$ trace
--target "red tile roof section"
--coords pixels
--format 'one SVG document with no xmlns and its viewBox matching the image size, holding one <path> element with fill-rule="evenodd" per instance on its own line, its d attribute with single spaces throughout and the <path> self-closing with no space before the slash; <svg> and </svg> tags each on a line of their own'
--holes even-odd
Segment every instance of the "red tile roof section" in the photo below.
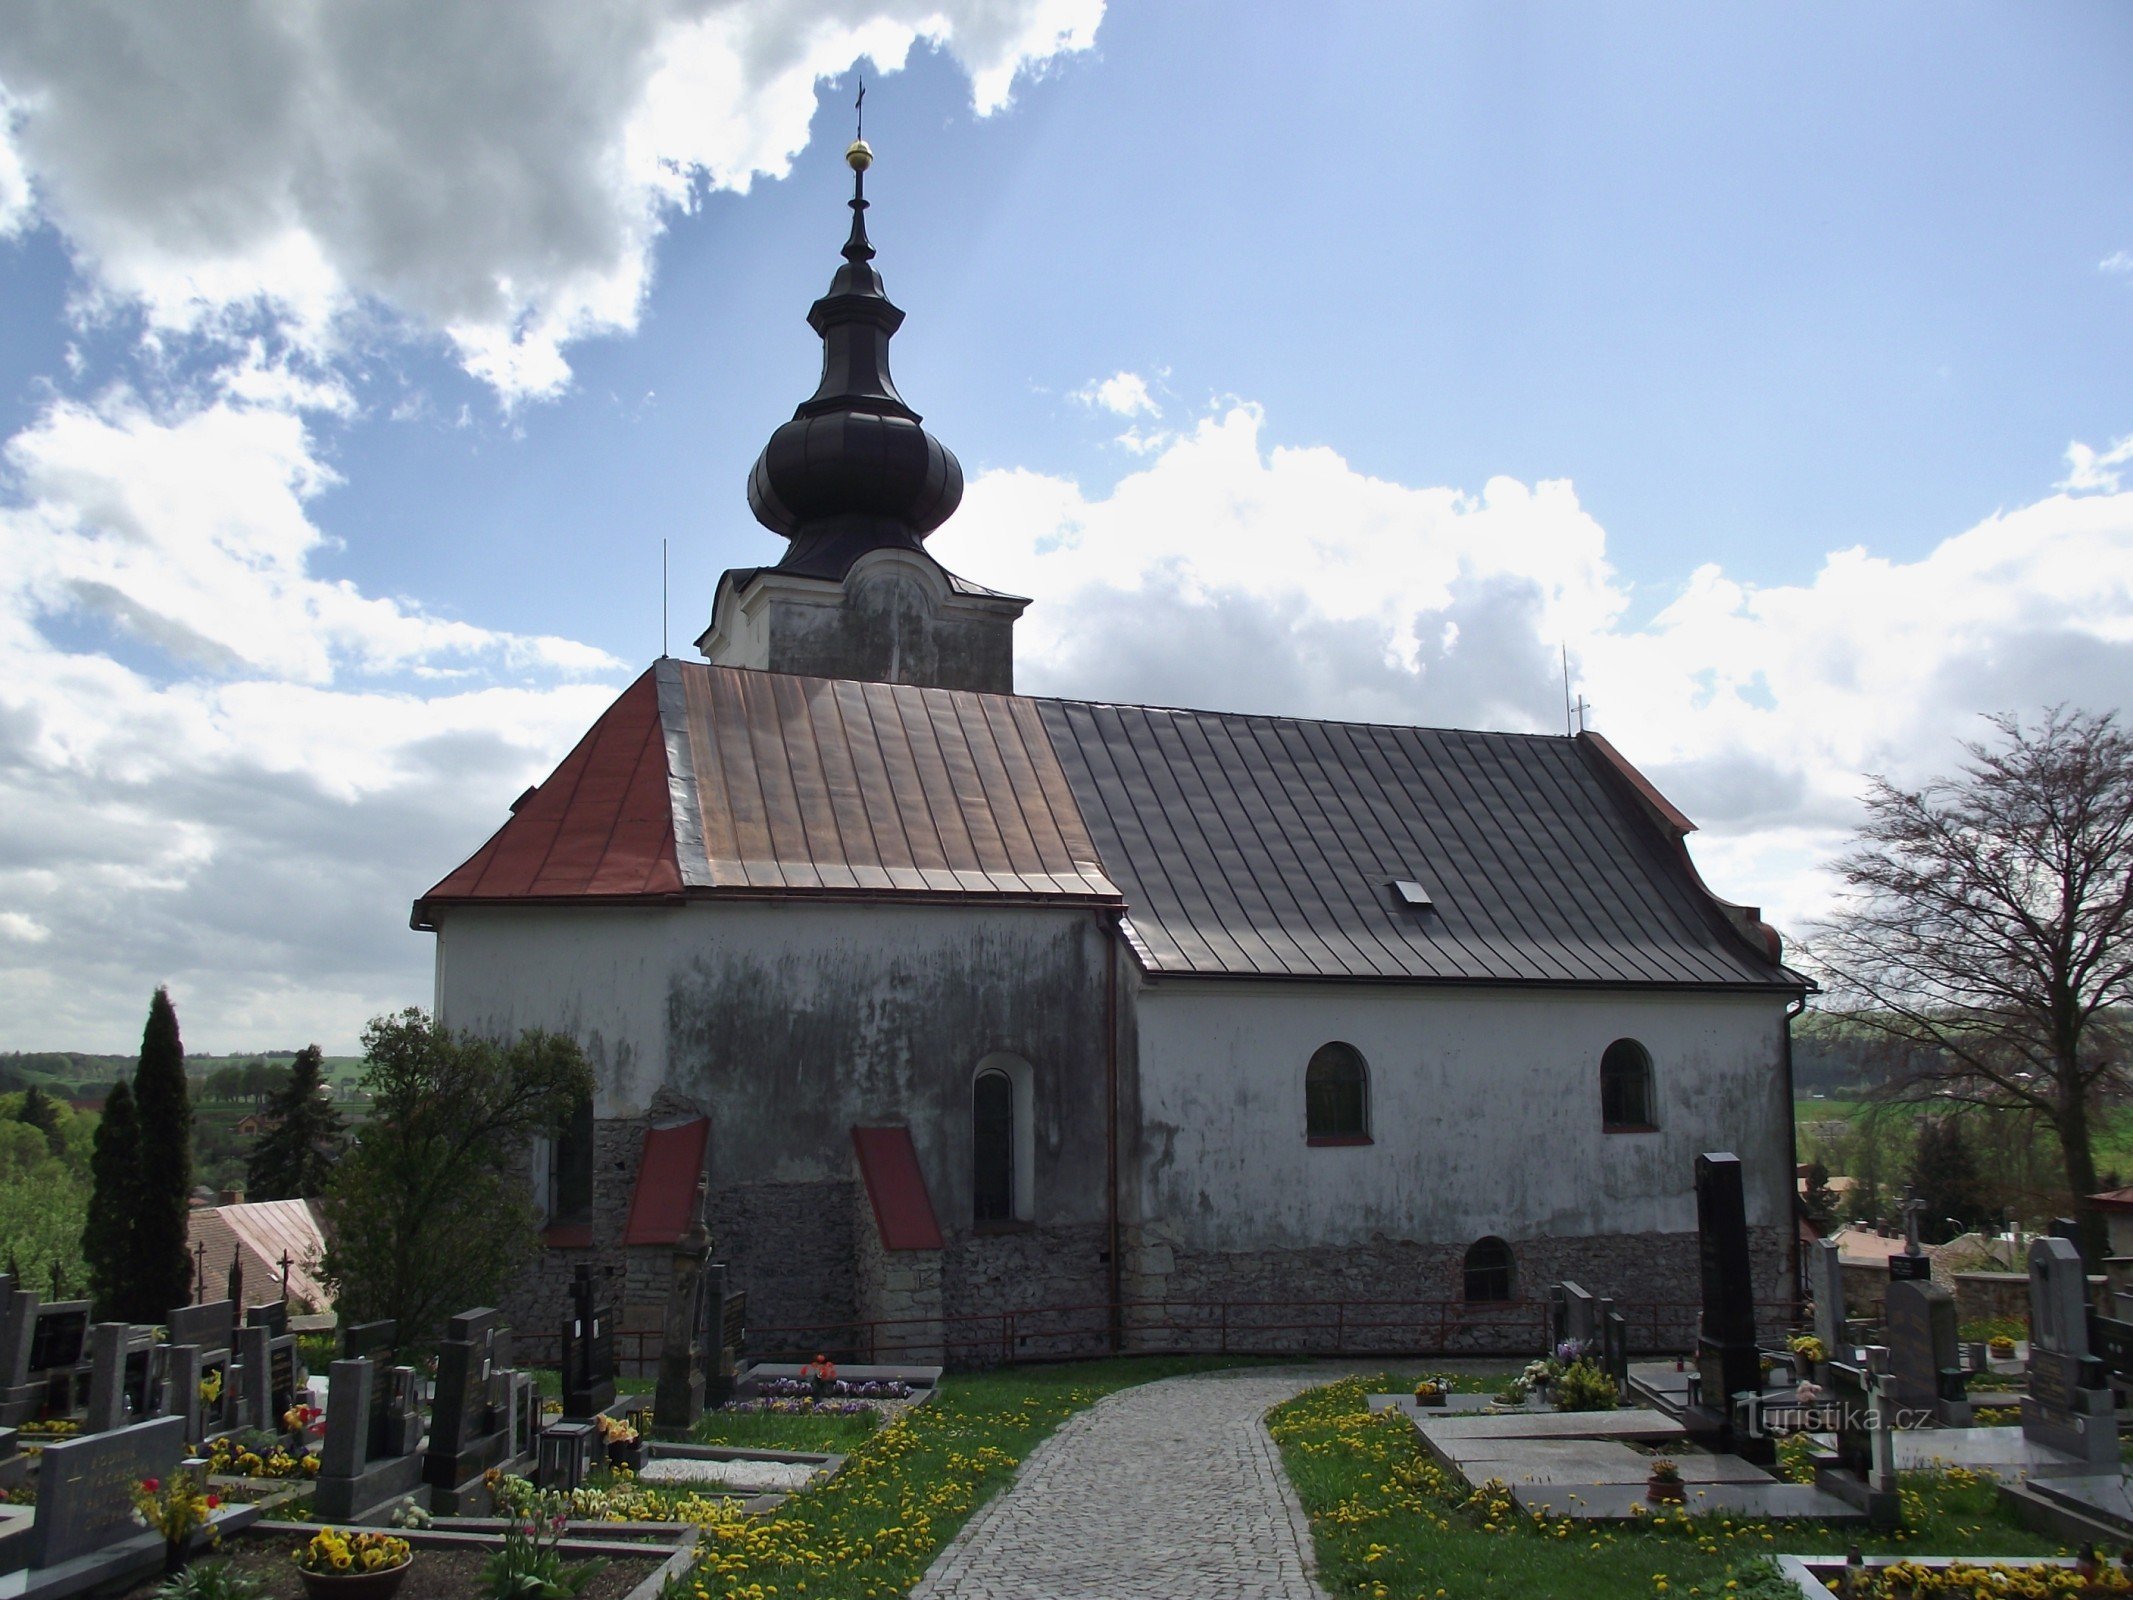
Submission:
<svg viewBox="0 0 2133 1600">
<path fill-rule="evenodd" d="M 942 1249 L 943 1238 L 907 1125 L 881 1127 L 853 1127 L 852 1136 L 862 1176 L 876 1216 L 881 1244 L 888 1250 Z"/>
<path fill-rule="evenodd" d="M 709 1125 L 707 1117 L 647 1129 L 623 1242 L 627 1245 L 672 1245 L 686 1232 L 692 1219 L 698 1179 L 703 1172 Z"/>
<path fill-rule="evenodd" d="M 684 885 L 677 864 L 665 737 L 659 711 L 654 668 L 627 687 L 564 760 L 474 856 L 430 890 L 415 906 L 416 926 L 427 924 L 431 903 L 661 896 L 678 894 Z"/>
</svg>

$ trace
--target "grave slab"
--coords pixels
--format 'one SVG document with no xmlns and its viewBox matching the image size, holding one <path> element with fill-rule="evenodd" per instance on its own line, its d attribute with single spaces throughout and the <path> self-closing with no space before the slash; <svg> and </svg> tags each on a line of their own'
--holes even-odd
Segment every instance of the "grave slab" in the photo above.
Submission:
<svg viewBox="0 0 2133 1600">
<path fill-rule="evenodd" d="M 1485 1438 L 1528 1439 L 1614 1439 L 1656 1441 L 1683 1437 L 1682 1424 L 1658 1411 L 1639 1407 L 1625 1407 L 1609 1412 L 1553 1412 L 1485 1414 L 1417 1420 L 1417 1427 L 1429 1440 L 1448 1442 Z"/>
<path fill-rule="evenodd" d="M 1453 1466 L 1473 1485 L 1495 1478 L 1510 1485 L 1615 1484 L 1643 1488 L 1655 1458 L 1624 1443 L 1608 1440 L 1568 1440 L 1560 1441 L 1479 1441 L 1453 1458 Z M 1672 1457 L 1688 1484 L 1776 1482 L 1770 1473 L 1738 1458 L 1684 1451 Z"/>
<path fill-rule="evenodd" d="M 1423 1406 L 1407 1394 L 1379 1394 L 1366 1397 L 1371 1410 L 1399 1409 L 1417 1420 L 1473 1415 L 1546 1415 L 1544 1408 L 1503 1406 L 1488 1395 L 1456 1393 L 1445 1397 L 1445 1405 Z"/>
<path fill-rule="evenodd" d="M 1866 1516 L 1834 1496 L 1806 1484 L 1771 1481 L 1763 1483 L 1722 1483 L 1690 1486 L 1682 1507 L 1692 1515 L 1719 1513 L 1767 1519 L 1813 1519 L 1832 1524 L 1864 1524 Z M 1635 1486 L 1617 1483 L 1561 1484 L 1511 1489 L 1513 1501 L 1527 1512 L 1583 1520 L 1624 1520 L 1675 1508 L 1655 1506 L 1645 1500 L 1641 1480 Z"/>
<path fill-rule="evenodd" d="M 2037 1479 L 2032 1485 L 2033 1492 L 2049 1500 L 2124 1529 L 2133 1530 L 2133 1495 L 2121 1473 L 2108 1473 Z"/>
<path fill-rule="evenodd" d="M 1920 1470 L 1938 1465 L 1957 1466 L 2001 1476 L 2061 1477 L 2091 1475 L 2094 1469 L 2082 1459 L 2025 1438 L 2019 1429 L 2004 1427 L 1902 1429 L 1893 1434 L 1895 1465 L 1898 1471 Z"/>
</svg>

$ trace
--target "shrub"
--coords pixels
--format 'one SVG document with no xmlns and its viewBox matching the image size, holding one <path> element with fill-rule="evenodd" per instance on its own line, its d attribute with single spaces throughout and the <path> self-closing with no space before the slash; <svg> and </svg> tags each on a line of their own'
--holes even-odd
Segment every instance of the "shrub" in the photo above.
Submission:
<svg viewBox="0 0 2133 1600">
<path fill-rule="evenodd" d="M 1569 1364 L 1554 1383 L 1556 1410 L 1568 1412 L 1615 1410 L 1620 1400 L 1614 1378 L 1593 1361 L 1580 1360 Z"/>
</svg>

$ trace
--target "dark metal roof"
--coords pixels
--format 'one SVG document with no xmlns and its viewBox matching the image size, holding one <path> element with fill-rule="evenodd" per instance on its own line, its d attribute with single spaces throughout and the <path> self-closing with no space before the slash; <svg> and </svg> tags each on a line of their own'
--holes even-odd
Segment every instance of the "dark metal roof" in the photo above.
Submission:
<svg viewBox="0 0 2133 1600">
<path fill-rule="evenodd" d="M 1799 988 L 1799 980 L 1779 965 L 1752 912 L 1724 906 L 1702 888 L 1656 794 L 1596 740 L 1328 722 L 1048 700 L 1038 708 L 1107 871 L 1126 896 L 1138 956 L 1156 974 L 1532 983 Z M 1433 904 L 1409 907 L 1393 886 L 1402 879 L 1421 884 Z"/>
<path fill-rule="evenodd" d="M 809 677 L 663 660 L 624 692 L 553 774 L 478 853 L 416 904 L 418 927 L 451 903 L 544 902 L 748 895 L 1017 900 L 1116 907 L 1135 959 L 1153 975 L 1801 989 L 1755 911 L 1719 902 L 1700 882 L 1682 841 L 1692 825 L 1597 735 L 1557 738 L 1170 710 Z M 1429 904 L 1410 904 L 1400 883 L 1418 884 Z"/>
</svg>

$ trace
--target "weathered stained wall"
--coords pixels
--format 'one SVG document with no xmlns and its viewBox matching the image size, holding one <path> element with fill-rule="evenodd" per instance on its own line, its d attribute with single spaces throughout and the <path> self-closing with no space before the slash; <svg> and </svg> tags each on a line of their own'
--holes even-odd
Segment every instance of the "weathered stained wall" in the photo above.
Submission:
<svg viewBox="0 0 2133 1600">
<path fill-rule="evenodd" d="M 954 1242 L 971 1232 L 969 1094 L 975 1064 L 997 1051 L 1031 1062 L 1035 1131 L 1032 1185 L 1039 1222 L 1078 1241 L 1046 1262 L 1061 1290 L 1103 1281 L 1092 1253 L 1104 1222 L 1106 934 L 1088 911 L 782 902 L 701 903 L 671 908 L 452 908 L 439 925 L 439 1014 L 449 1026 L 502 1035 L 537 1025 L 570 1033 L 586 1047 L 600 1083 L 594 1113 L 602 1128 L 591 1259 L 622 1268 L 619 1242 L 636 1161 L 611 1157 L 609 1126 L 626 1124 L 638 1138 L 647 1111 L 700 1109 L 711 1118 L 712 1225 L 757 1329 L 852 1321 L 861 1300 L 850 1244 L 855 1205 L 849 1129 L 856 1124 L 907 1122 L 942 1226 Z M 998 1292 L 982 1246 L 947 1275 L 987 1300 Z M 560 1251 L 542 1284 L 561 1284 L 575 1252 Z M 526 1312 L 541 1327 L 561 1312 L 532 1305 Z"/>
<path fill-rule="evenodd" d="M 1791 1174 L 1782 1065 L 1783 1003 L 1779 997 L 1658 993 L 1158 982 L 1139 989 L 1134 1008 L 1138 1065 L 1127 1274 L 1141 1292 L 1245 1294 L 1284 1285 L 1288 1295 L 1458 1296 L 1465 1245 L 1492 1234 L 1513 1245 L 1523 1295 L 1564 1274 L 1619 1298 L 1695 1298 L 1693 1160 L 1700 1151 L 1731 1148 L 1744 1159 L 1762 1292 L 1781 1297 Z M 1309 1147 L 1305 1138 L 1304 1075 L 1312 1052 L 1331 1039 L 1355 1045 L 1368 1062 L 1372 1144 Z M 1652 1055 L 1658 1132 L 1604 1133 L 1600 1114 L 1599 1060 L 1608 1043 L 1636 1037 Z"/>
</svg>

